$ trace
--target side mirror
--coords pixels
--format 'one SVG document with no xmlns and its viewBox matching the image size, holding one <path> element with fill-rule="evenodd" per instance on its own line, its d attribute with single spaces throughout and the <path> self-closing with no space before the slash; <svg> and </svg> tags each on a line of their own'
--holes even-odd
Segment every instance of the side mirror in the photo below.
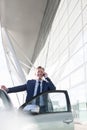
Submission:
<svg viewBox="0 0 87 130">
<path fill-rule="evenodd" d="M 34 105 L 30 104 L 32 105 L 28 104 L 30 105 L 26 105 L 23 110 L 25 112 L 29 112 L 33 114 L 38 114 L 40 110 L 40 107 L 38 105 Z"/>
</svg>

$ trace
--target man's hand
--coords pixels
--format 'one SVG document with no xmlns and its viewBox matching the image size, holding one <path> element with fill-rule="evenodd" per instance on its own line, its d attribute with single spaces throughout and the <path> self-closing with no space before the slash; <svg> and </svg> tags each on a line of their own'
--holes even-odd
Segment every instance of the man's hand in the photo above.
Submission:
<svg viewBox="0 0 87 130">
<path fill-rule="evenodd" d="M 44 77 L 47 78 L 48 76 L 48 75 L 45 71 L 44 73 Z"/>
<path fill-rule="evenodd" d="M 8 89 L 5 85 L 1 85 L 0 89 L 1 88 L 3 90 L 7 91 Z"/>
</svg>

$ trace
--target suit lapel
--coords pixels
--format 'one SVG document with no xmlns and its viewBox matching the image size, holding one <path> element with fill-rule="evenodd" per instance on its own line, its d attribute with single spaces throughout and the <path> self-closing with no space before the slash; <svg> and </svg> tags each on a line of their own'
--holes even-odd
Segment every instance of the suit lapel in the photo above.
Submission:
<svg viewBox="0 0 87 130">
<path fill-rule="evenodd" d="M 45 81 L 43 81 L 42 84 L 42 92 L 46 91 L 47 90 L 47 86 Z"/>
</svg>

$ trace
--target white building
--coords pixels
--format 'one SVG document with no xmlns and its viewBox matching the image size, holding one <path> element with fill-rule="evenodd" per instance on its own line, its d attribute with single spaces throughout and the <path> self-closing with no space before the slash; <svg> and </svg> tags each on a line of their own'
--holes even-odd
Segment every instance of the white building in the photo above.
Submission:
<svg viewBox="0 0 87 130">
<path fill-rule="evenodd" d="M 7 45 L 7 47 L 5 46 L 6 51 L 11 52 L 9 56 L 7 56 L 8 58 L 7 62 L 9 61 L 9 64 L 14 64 L 14 67 L 10 68 L 11 70 L 12 78 L 14 82 L 14 85 L 18 83 L 22 83 L 20 79 L 20 82 L 17 77 L 13 75 L 15 73 L 19 78 L 22 73 L 23 84 L 26 80 L 26 78 L 31 78 L 33 74 L 34 67 L 37 67 L 38 65 L 42 65 L 46 70 L 48 74 L 51 78 L 52 80 L 55 84 L 57 89 L 63 89 L 68 90 L 70 97 L 73 111 L 75 112 L 75 117 L 79 118 L 81 120 L 87 120 L 87 0 L 59 0 L 61 1 L 55 0 L 48 0 L 48 2 L 43 0 L 40 0 L 44 2 L 44 7 L 42 11 L 45 12 L 40 22 L 40 27 L 37 33 L 38 33 L 37 39 L 36 41 L 34 36 L 34 46 L 32 47 L 33 42 L 30 37 L 30 39 L 31 43 L 27 46 L 26 42 L 28 42 L 27 36 L 22 38 L 23 35 L 18 30 L 14 31 L 16 25 L 10 24 L 9 20 L 7 18 L 7 23 L 6 24 L 2 16 L 1 22 L 2 21 L 1 27 L 2 33 L 3 38 L 5 38 L 4 45 Z M 27 53 L 29 48 L 33 49 L 31 50 L 32 54 Z M 20 49 L 17 48 L 17 44 L 21 46 Z M 29 34 L 31 33 L 29 32 L 25 32 Z M 8 44 L 12 46 L 8 47 Z M 21 20 L 17 19 L 15 19 L 19 21 Z M 14 59 L 12 63 L 10 62 Z M 24 47 L 24 52 L 23 49 L 22 47 Z M 21 50 L 23 51 L 21 54 Z M 10 56 L 11 60 L 9 60 Z M 15 23 L 13 24 L 16 24 L 16 20 Z M 19 51 L 20 55 L 18 53 Z M 7 14 L 9 13 L 8 11 Z M 22 58 L 20 57 L 23 56 Z M 29 75 L 28 73 L 29 70 Z"/>
</svg>

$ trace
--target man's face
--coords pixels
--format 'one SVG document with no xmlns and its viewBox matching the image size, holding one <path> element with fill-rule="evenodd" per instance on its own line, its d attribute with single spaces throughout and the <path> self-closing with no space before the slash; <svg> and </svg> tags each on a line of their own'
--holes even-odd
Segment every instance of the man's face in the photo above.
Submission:
<svg viewBox="0 0 87 130">
<path fill-rule="evenodd" d="M 42 78 L 44 74 L 44 69 L 40 68 L 39 67 L 36 71 L 36 74 L 39 79 L 43 79 Z"/>
</svg>

